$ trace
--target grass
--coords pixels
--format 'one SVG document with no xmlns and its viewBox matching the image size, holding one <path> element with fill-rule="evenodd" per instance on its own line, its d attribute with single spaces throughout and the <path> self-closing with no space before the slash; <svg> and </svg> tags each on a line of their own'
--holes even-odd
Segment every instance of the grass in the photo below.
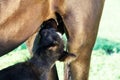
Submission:
<svg viewBox="0 0 120 80">
<path fill-rule="evenodd" d="M 120 68 L 120 60 L 119 62 L 120 58 L 120 54 L 117 54 L 115 53 L 111 55 L 107 55 L 104 51 L 100 50 L 98 51 L 93 51 L 92 60 L 91 60 L 90 75 L 89 80 L 120 80 L 120 70 L 119 72 Z"/>
<path fill-rule="evenodd" d="M 111 41 L 107 39 L 103 38 L 97 38 L 96 42 L 94 46 L 94 50 L 98 50 L 101 49 L 105 51 L 106 51 L 107 54 L 119 53 L 120 51 L 120 43 L 119 42 Z"/>
<path fill-rule="evenodd" d="M 30 58 L 30 55 L 27 50 L 21 50 L 19 51 L 15 51 L 8 53 L 10 54 L 3 55 L 5 56 L 0 57 L 0 70 L 7 67 L 11 65 L 13 65 L 20 62 L 23 62 Z"/>
</svg>

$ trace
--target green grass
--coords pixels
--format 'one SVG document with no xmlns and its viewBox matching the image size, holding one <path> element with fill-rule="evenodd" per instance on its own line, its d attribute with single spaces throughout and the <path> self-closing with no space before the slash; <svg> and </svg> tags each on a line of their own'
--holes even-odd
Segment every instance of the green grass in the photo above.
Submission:
<svg viewBox="0 0 120 80">
<path fill-rule="evenodd" d="M 31 57 L 30 56 L 30 55 L 27 50 L 22 50 L 18 51 L 10 52 L 10 53 L 5 55 L 1 57 L 0 58 L 0 70 L 7 67 L 11 65 L 13 65 L 19 62 L 23 62 Z"/>
<path fill-rule="evenodd" d="M 101 49 L 105 51 L 106 51 L 107 54 L 111 54 L 117 52 L 115 53 L 119 53 L 120 51 L 120 43 L 118 42 L 112 41 L 107 39 L 101 38 L 97 38 L 96 42 L 94 46 L 94 50 L 98 50 Z"/>
</svg>

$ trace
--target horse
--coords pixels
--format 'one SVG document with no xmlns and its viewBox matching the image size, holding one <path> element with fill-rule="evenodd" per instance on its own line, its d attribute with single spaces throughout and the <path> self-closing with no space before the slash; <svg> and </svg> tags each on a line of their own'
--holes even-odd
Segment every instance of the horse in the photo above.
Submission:
<svg viewBox="0 0 120 80">
<path fill-rule="evenodd" d="M 68 40 L 67 41 L 67 48 L 70 53 L 74 53 L 77 57 L 69 62 L 69 69 L 66 62 L 65 65 L 65 80 L 67 80 L 70 78 L 73 80 L 86 80 L 88 79 L 90 63 L 91 53 L 93 47 L 95 42 L 99 26 L 100 19 L 101 17 L 104 4 L 104 0 L 55 0 L 8 0 L 1 0 L 0 3 L 0 52 L 0 56 L 1 56 L 9 52 L 14 49 L 21 44 L 26 41 L 28 45 L 30 53 L 32 53 L 33 43 L 36 33 L 40 28 L 39 25 L 40 25 L 45 21 L 51 18 L 53 18 L 57 20 L 63 28 L 61 29 L 60 27 L 60 32 L 62 32 L 66 34 Z M 57 80 L 56 71 L 54 66 L 52 71 L 51 69 L 50 77 L 51 75 L 50 80 Z"/>
<path fill-rule="evenodd" d="M 41 37 L 42 38 L 38 39 L 38 43 L 37 44 L 38 46 L 33 54 L 32 58 L 28 60 L 25 62 L 18 63 L 14 65 L 9 67 L 2 70 L 0 70 L 0 80 L 49 80 L 48 78 L 48 74 L 50 70 L 55 63 L 55 62 L 59 60 L 59 61 L 63 61 L 66 60 L 67 57 L 75 57 L 74 54 L 69 53 L 65 51 L 64 50 L 64 43 L 62 39 L 58 34 L 54 28 L 50 28 L 48 29 L 49 28 L 40 30 L 38 34 L 36 35 Z M 37 36 L 36 38 L 38 38 Z"/>
</svg>

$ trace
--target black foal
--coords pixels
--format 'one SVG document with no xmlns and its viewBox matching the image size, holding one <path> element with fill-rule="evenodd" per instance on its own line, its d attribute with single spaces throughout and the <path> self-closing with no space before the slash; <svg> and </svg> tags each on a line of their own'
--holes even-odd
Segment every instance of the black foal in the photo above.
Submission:
<svg viewBox="0 0 120 80">
<path fill-rule="evenodd" d="M 55 61 L 60 60 L 66 60 L 64 59 L 68 57 L 66 56 L 75 56 L 72 54 L 68 53 L 64 51 L 64 44 L 62 40 L 54 28 L 48 28 L 50 29 L 45 28 L 47 29 L 43 29 L 37 34 L 41 37 L 40 38 L 37 49 L 36 50 L 31 59 L 25 62 L 16 64 L 0 71 L 0 80 L 50 80 L 47 77 L 49 71 L 53 65 L 54 65 Z"/>
</svg>

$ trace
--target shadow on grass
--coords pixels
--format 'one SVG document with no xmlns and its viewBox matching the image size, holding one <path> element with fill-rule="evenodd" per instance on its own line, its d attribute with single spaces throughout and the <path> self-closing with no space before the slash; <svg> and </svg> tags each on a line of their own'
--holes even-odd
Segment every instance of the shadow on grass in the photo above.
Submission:
<svg viewBox="0 0 120 80">
<path fill-rule="evenodd" d="M 120 52 L 120 43 L 108 40 L 108 39 L 101 38 L 97 38 L 95 45 L 93 49 L 93 50 L 97 50 L 101 49 L 105 51 L 107 54 L 118 53 Z"/>
</svg>

